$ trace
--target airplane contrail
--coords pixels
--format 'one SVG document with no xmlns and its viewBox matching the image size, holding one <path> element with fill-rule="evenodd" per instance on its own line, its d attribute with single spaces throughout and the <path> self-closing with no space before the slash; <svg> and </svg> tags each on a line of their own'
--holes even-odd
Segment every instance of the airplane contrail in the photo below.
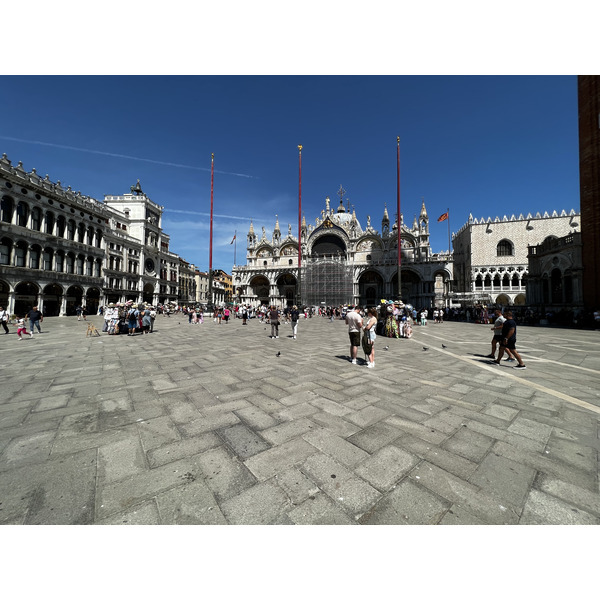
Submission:
<svg viewBox="0 0 600 600">
<path fill-rule="evenodd" d="M 210 213 L 196 211 L 192 211 L 173 209 L 169 209 L 165 208 L 164 211 L 166 213 L 174 213 L 194 215 L 201 216 L 206 216 L 210 217 Z M 215 217 L 222 218 L 238 220 L 244 221 L 255 220 L 257 218 L 249 217 L 244 217 L 233 215 L 212 214 L 214 219 Z"/>
<path fill-rule="evenodd" d="M 70 150 L 126 159 L 133 160 L 174 167 L 203 171 L 211 171 L 210 168 L 168 162 L 151 159 L 132 156 L 95 150 L 76 147 L 65 145 L 34 140 L 26 140 L 18 138 L 6 136 L 0 136 L 1 139 L 29 144 L 39 145 Z M 214 173 L 224 174 L 254 179 L 258 179 L 256 176 L 232 172 L 222 171 L 215 169 Z"/>
</svg>

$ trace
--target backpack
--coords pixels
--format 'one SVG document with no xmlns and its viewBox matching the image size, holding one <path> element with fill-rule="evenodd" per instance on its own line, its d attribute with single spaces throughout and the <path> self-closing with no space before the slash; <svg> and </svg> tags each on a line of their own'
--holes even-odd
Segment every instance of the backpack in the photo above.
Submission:
<svg viewBox="0 0 600 600">
<path fill-rule="evenodd" d="M 370 339 L 369 331 L 365 331 L 363 334 L 362 339 L 362 348 L 365 354 L 366 355 L 370 355 L 372 351 L 373 346 L 373 342 Z"/>
</svg>

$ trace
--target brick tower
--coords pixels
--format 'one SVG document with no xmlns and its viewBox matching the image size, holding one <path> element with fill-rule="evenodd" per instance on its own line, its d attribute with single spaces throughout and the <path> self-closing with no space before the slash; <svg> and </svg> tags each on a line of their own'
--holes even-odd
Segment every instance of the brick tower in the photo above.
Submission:
<svg viewBox="0 0 600 600">
<path fill-rule="evenodd" d="M 578 77 L 579 146 L 580 178 L 580 206 L 583 253 L 583 293 L 585 307 L 590 310 L 600 309 L 600 76 L 584 75 Z"/>
</svg>

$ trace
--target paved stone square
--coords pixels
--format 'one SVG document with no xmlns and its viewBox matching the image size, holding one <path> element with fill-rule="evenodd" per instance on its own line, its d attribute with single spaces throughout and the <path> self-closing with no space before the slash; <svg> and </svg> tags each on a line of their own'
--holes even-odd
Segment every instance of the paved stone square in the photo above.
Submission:
<svg viewBox="0 0 600 600">
<path fill-rule="evenodd" d="M 86 337 L 87 323 L 73 318 L 46 318 L 41 333 L 18 342 L 14 326 L 10 335 L 0 334 L 0 524 L 597 524 L 600 519 L 599 470 L 598 466 L 600 402 L 600 331 L 518 327 L 518 347 L 528 368 L 522 371 L 509 368 L 515 363 L 489 364 L 491 326 L 452 322 L 416 327 L 412 340 L 377 338 L 375 369 L 350 365 L 347 328 L 342 321 L 314 318 L 299 322 L 297 340 L 292 339 L 290 325 L 281 325 L 279 339 L 270 339 L 270 327 L 253 318 L 246 327 L 238 320 L 219 325 L 208 319 L 201 325 L 189 325 L 185 316 L 158 317 L 152 335 Z M 87 319 L 101 329 L 101 316 Z"/>
</svg>

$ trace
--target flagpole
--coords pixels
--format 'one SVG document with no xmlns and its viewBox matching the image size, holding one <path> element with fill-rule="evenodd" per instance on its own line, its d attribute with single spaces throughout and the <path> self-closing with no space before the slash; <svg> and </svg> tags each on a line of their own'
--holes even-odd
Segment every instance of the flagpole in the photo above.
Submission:
<svg viewBox="0 0 600 600">
<path fill-rule="evenodd" d="M 448 222 L 448 251 L 450 255 L 451 244 L 450 231 L 449 208 L 447 208 L 447 212 L 448 216 L 447 220 Z"/>
<path fill-rule="evenodd" d="M 401 222 L 400 199 L 400 148 L 399 150 L 400 137 L 397 135 L 397 212 L 398 228 L 397 232 L 398 238 L 397 242 L 398 248 L 397 258 L 398 264 L 397 268 L 398 290 L 398 300 L 401 300 Z"/>
<path fill-rule="evenodd" d="M 301 294 L 301 266 L 302 250 L 301 245 L 302 241 L 301 236 L 301 216 L 302 212 L 301 197 L 301 186 L 302 180 L 301 176 L 302 170 L 302 158 L 301 160 L 302 145 L 298 145 L 299 155 L 299 199 L 298 222 L 298 282 L 297 301 L 297 305 L 300 309 L 302 307 Z"/>
<path fill-rule="evenodd" d="M 234 267 L 236 264 L 236 259 L 237 241 L 237 230 L 235 230 L 234 235 Z"/>
<path fill-rule="evenodd" d="M 213 244 L 213 202 L 214 180 L 214 152 L 211 155 L 211 198 L 210 221 L 210 229 L 209 252 L 209 288 L 208 309 L 212 311 L 213 307 L 213 268 L 212 264 Z"/>
</svg>

